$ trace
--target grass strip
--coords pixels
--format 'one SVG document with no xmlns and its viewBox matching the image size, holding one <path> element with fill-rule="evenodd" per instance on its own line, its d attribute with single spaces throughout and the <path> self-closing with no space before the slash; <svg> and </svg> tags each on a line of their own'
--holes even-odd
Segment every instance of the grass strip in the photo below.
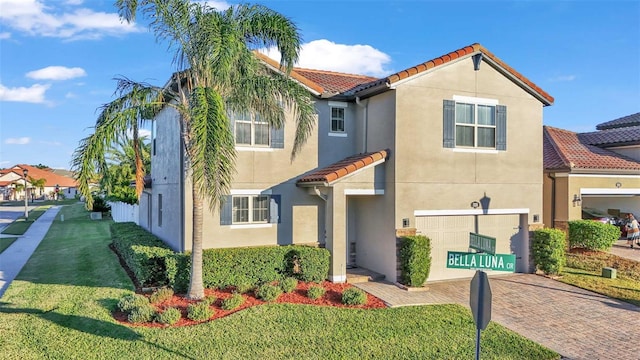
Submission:
<svg viewBox="0 0 640 360">
<path fill-rule="evenodd" d="M 4 335 L 0 338 L 0 358 L 41 359 L 101 358 L 106 359 L 198 359 L 205 358 L 228 359 L 334 359 L 357 358 L 410 359 L 473 359 L 475 348 L 475 327 L 470 311 L 460 305 L 437 305 L 368 310 L 285 304 L 271 304 L 251 308 L 212 322 L 187 327 L 159 328 L 129 327 L 116 322 L 110 314 L 123 295 L 132 293 L 133 287 L 117 258 L 109 249 L 109 221 L 91 221 L 82 204 L 61 208 L 65 221 L 54 221 L 47 235 L 17 278 L 7 290 L 0 304 L 0 327 Z M 482 359 L 559 359 L 557 354 L 495 323 L 491 323 L 482 334 Z"/>
<path fill-rule="evenodd" d="M 52 205 L 43 205 L 45 206 L 40 206 L 30 211 L 27 219 L 23 216 L 17 219 L 12 223 L 7 226 L 2 232 L 2 234 L 13 235 L 22 235 L 26 232 L 33 222 L 34 222 L 48 210 Z"/>
<path fill-rule="evenodd" d="M 0 253 L 1 253 L 11 245 L 17 238 L 18 237 L 3 237 L 5 238 L 0 238 Z"/>
</svg>

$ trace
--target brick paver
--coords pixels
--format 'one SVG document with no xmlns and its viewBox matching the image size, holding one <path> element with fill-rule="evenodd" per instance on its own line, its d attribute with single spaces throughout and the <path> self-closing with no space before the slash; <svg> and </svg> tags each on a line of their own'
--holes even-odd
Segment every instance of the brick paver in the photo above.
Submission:
<svg viewBox="0 0 640 360">
<path fill-rule="evenodd" d="M 636 360 L 640 359 L 640 307 L 568 285 L 542 276 L 530 274 L 513 274 L 513 275 L 490 277 L 490 284 L 492 292 L 492 320 L 570 359 L 594 360 L 599 359 Z M 390 283 L 380 282 L 370 282 L 355 285 L 380 298 L 391 306 L 401 306 L 425 304 L 457 303 L 469 307 L 470 279 L 431 283 L 427 292 L 409 292 L 401 289 Z"/>
</svg>

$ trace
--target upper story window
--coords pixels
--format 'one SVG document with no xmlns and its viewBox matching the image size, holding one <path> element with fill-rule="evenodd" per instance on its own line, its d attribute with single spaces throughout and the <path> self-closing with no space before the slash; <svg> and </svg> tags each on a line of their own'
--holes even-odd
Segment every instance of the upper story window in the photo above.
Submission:
<svg viewBox="0 0 640 360">
<path fill-rule="evenodd" d="M 229 117 L 232 128 L 234 132 L 234 137 L 236 146 L 241 147 L 284 148 L 284 126 L 279 129 L 272 128 L 259 114 L 253 114 L 246 112 L 241 113 L 231 113 Z"/>
<path fill-rule="evenodd" d="M 498 105 L 497 101 L 488 99 L 468 98 L 454 100 L 444 100 L 443 130 L 443 146 L 447 148 L 465 148 L 506 150 L 506 106 Z"/>
<path fill-rule="evenodd" d="M 344 108 L 332 107 L 331 110 L 331 132 L 344 132 L 345 130 L 345 113 Z"/>
</svg>

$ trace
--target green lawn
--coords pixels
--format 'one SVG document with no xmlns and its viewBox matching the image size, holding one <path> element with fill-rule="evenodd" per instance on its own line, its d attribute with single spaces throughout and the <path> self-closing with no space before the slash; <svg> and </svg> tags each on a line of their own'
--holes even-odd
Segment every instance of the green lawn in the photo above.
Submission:
<svg viewBox="0 0 640 360">
<path fill-rule="evenodd" d="M 133 286 L 115 256 L 109 249 L 109 221 L 91 221 L 87 212 L 79 204 L 65 207 L 60 211 L 65 217 L 65 222 L 55 221 L 48 234 L 25 267 L 0 301 L 0 359 L 69 359 L 73 358 L 84 359 L 205 359 L 334 359 L 357 358 L 405 359 L 472 359 L 475 351 L 475 329 L 470 311 L 460 305 L 432 305 L 373 310 L 359 310 L 284 304 L 273 304 L 254 307 L 211 322 L 189 327 L 158 329 L 124 326 L 114 321 L 110 314 L 120 297 L 132 291 Z M 559 359 L 557 354 L 514 333 L 495 323 L 491 323 L 482 334 L 482 359 Z"/>
<path fill-rule="evenodd" d="M 7 237 L 5 238 L 0 238 L 0 253 L 1 253 L 13 243 L 17 238 L 18 237 Z"/>
<path fill-rule="evenodd" d="M 36 208 L 32 210 L 28 213 L 28 219 L 23 216 L 17 219 L 3 230 L 1 234 L 16 235 L 23 235 L 28 229 L 34 221 L 35 221 L 51 207 L 51 205 L 44 205 Z"/>
</svg>

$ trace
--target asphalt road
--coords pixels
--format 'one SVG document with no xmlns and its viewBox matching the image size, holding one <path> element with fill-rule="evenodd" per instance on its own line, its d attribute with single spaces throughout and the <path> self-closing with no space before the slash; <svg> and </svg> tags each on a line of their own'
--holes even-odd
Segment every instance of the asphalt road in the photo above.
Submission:
<svg viewBox="0 0 640 360">
<path fill-rule="evenodd" d="M 0 206 L 0 233 L 2 230 L 16 219 L 24 215 L 24 206 Z M 28 208 L 30 212 L 33 209 L 38 206 L 37 204 L 29 204 Z"/>
</svg>

